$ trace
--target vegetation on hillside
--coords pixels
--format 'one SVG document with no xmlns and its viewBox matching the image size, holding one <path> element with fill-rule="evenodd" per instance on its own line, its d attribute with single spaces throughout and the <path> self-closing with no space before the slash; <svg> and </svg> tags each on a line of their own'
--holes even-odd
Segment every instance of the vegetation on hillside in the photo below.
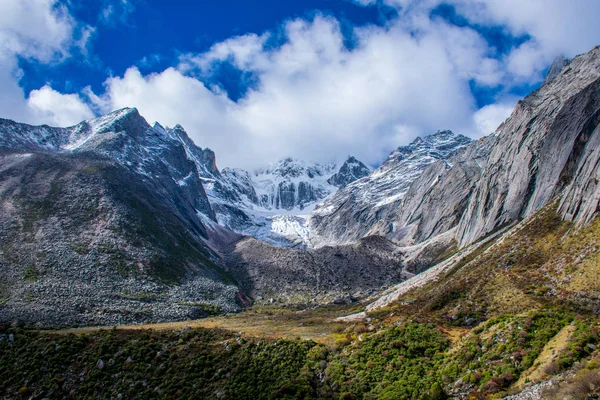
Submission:
<svg viewBox="0 0 600 400">
<path fill-rule="evenodd" d="M 5 397 L 88 398 L 120 397 L 126 398 L 202 398 L 244 399 L 317 398 L 344 399 L 442 399 L 462 392 L 484 397 L 509 389 L 523 373 L 534 365 L 545 346 L 565 325 L 574 327 L 567 346 L 556 355 L 546 375 L 553 375 L 597 354 L 594 350 L 600 338 L 595 320 L 554 309 L 545 309 L 515 316 L 504 315 L 493 318 L 470 332 L 454 345 L 443 330 L 431 323 L 410 320 L 383 327 L 355 324 L 334 335 L 336 344 L 322 345 L 311 340 L 274 338 L 246 335 L 220 329 L 186 328 L 175 330 L 105 330 L 81 334 L 67 334 L 10 328 L 0 335 L 0 392 Z M 597 372 L 598 364 L 589 363 L 593 370 Z"/>
<path fill-rule="evenodd" d="M 336 306 L 305 310 L 271 307 L 254 308 L 237 315 L 216 317 L 196 322 L 141 327 L 145 329 L 84 330 L 70 333 L 5 327 L 0 334 L 0 396 L 11 398 L 211 398 L 234 399 L 443 399 L 449 397 L 491 398 L 522 389 L 530 382 L 553 378 L 562 384 L 547 387 L 545 394 L 548 398 L 579 398 L 598 391 L 600 326 L 597 311 L 598 284 L 600 220 L 579 231 L 561 220 L 550 205 L 500 241 L 465 258 L 437 280 L 407 293 L 394 304 L 368 314 L 367 320 L 343 323 L 332 317 L 357 311 L 356 306 Z"/>
</svg>

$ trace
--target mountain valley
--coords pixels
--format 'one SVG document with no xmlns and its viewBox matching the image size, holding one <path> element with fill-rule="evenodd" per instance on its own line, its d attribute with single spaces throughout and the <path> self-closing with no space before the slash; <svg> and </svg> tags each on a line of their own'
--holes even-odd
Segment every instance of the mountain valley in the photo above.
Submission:
<svg viewBox="0 0 600 400">
<path fill-rule="evenodd" d="M 195 144 L 181 126 L 150 125 L 135 108 L 127 108 L 65 128 L 34 126 L 0 119 L 0 324 L 0 387 L 5 397 L 223 398 L 463 399 L 490 398 L 596 398 L 600 385 L 600 280 L 600 46 L 586 53 L 552 65 L 541 87 L 517 103 L 511 115 L 493 133 L 477 140 L 443 129 L 397 148 L 375 169 L 350 155 L 341 165 L 312 163 L 288 157 L 255 171 L 217 167 L 217 154 Z"/>
</svg>

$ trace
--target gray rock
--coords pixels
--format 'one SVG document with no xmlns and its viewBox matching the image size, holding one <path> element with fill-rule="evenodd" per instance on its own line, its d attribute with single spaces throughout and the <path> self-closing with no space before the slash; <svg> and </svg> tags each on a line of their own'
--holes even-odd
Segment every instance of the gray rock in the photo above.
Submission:
<svg viewBox="0 0 600 400">
<path fill-rule="evenodd" d="M 545 84 L 549 82 L 561 73 L 564 68 L 570 63 L 570 60 L 563 56 L 565 55 L 559 55 L 553 62 L 548 70 L 544 79 L 543 84 Z"/>
<path fill-rule="evenodd" d="M 598 124 L 598 110 L 600 106 L 600 49 L 597 47 L 588 53 L 577 57 L 557 76 L 517 104 L 512 114 L 498 129 L 494 135 L 496 139 L 490 153 L 487 165 L 474 189 L 458 227 L 457 238 L 462 247 L 500 226 L 530 215 L 562 192 L 565 186 L 571 186 L 566 195 L 571 200 L 563 200 L 561 210 L 565 217 L 587 219 L 589 207 L 581 209 L 574 207 L 584 196 L 574 188 L 586 177 L 578 176 L 577 171 L 588 166 L 589 176 L 595 168 L 588 164 L 594 151 L 588 146 Z"/>
<path fill-rule="evenodd" d="M 366 176 L 371 173 L 371 169 L 361 162 L 354 157 L 350 156 L 339 169 L 338 172 L 331 176 L 327 181 L 330 184 L 342 188 L 353 182 Z"/>
<path fill-rule="evenodd" d="M 348 295 L 349 289 L 353 291 L 369 292 L 404 280 L 403 273 L 402 254 L 399 247 L 385 238 L 376 236 L 364 238 L 352 245 L 328 246 L 317 249 L 298 249 L 275 247 L 251 238 L 244 239 L 234 244 L 227 258 L 230 273 L 241 283 L 242 290 L 254 298 L 262 297 L 273 303 L 275 298 L 284 303 L 308 303 L 312 300 L 323 303 L 332 302 L 337 298 L 342 303 L 350 303 L 355 300 Z"/>
<path fill-rule="evenodd" d="M 430 164 L 446 159 L 471 142 L 470 138 L 447 131 L 441 131 L 417 140 L 407 146 L 401 146 L 389 155 L 382 165 L 371 174 L 348 185 L 318 207 L 311 214 L 308 221 L 312 236 L 312 242 L 315 247 L 331 244 L 349 243 L 366 236 L 376 234 L 394 237 L 400 235 L 397 228 L 404 228 L 404 225 L 398 225 L 396 221 L 403 199 L 409 190 L 413 181 L 417 179 Z"/>
</svg>

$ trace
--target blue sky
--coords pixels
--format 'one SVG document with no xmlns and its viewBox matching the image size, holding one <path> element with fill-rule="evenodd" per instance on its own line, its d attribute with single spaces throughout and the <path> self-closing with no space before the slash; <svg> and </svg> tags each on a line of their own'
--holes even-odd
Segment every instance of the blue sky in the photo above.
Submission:
<svg viewBox="0 0 600 400">
<path fill-rule="evenodd" d="M 357 0 L 253 1 L 61 0 L 4 0 L 0 6 L 0 116 L 34 124 L 68 125 L 126 106 L 137 107 L 145 118 L 170 126 L 181 123 L 199 146 L 214 148 L 221 166 L 253 167 L 288 156 L 322 162 L 339 161 L 350 154 L 375 165 L 394 148 L 439 129 L 450 129 L 476 138 L 489 133 L 510 113 L 516 101 L 540 85 L 549 63 L 560 54 L 572 57 L 600 43 L 600 28 L 595 16 L 600 15 L 600 2 L 593 0 L 488 0 Z"/>
<path fill-rule="evenodd" d="M 276 29 L 286 20 L 297 18 L 312 18 L 317 12 L 334 16 L 345 25 L 351 26 L 371 24 L 384 25 L 395 9 L 383 5 L 364 7 L 350 1 L 322 0 L 286 1 L 258 0 L 252 2 L 241 0 L 211 1 L 196 1 L 132 0 L 124 3 L 120 1 L 106 2 L 96 0 L 62 1 L 77 20 L 97 28 L 89 45 L 91 59 L 72 58 L 58 65 L 47 65 L 21 57 L 20 66 L 26 72 L 20 83 L 28 91 L 38 88 L 49 82 L 54 89 L 62 91 L 77 91 L 89 85 L 96 91 L 102 90 L 102 84 L 109 75 L 122 75 L 131 65 L 137 65 L 145 73 L 161 71 L 168 67 L 177 65 L 179 55 L 192 52 L 199 53 L 207 51 L 213 44 L 234 36 Z M 228 88 L 232 97 L 237 98 L 240 90 L 244 90 L 243 85 L 237 84 L 235 76 L 221 77 L 222 84 Z M 107 22 L 103 14 L 111 4 L 115 8 Z"/>
</svg>

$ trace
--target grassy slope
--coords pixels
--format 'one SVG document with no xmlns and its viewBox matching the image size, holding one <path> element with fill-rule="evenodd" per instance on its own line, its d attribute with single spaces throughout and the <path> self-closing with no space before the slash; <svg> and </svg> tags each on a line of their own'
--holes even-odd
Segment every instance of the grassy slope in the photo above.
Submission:
<svg viewBox="0 0 600 400">
<path fill-rule="evenodd" d="M 403 295 L 394 304 L 369 314 L 383 326 L 410 318 L 432 321 L 450 331 L 455 327 L 477 326 L 448 352 L 442 366 L 442 378 L 448 386 L 461 379 L 457 388 L 484 396 L 520 387 L 528 381 L 545 379 L 570 367 L 577 361 L 592 355 L 595 344 L 598 340 L 598 296 L 600 289 L 597 272 L 600 264 L 600 218 L 584 229 L 578 229 L 560 219 L 554 202 L 514 229 L 501 240 L 478 251 L 434 281 Z"/>
<path fill-rule="evenodd" d="M 517 389 L 531 380 L 546 379 L 574 366 L 580 369 L 562 387 L 547 393 L 547 397 L 568 395 L 574 398 L 590 391 L 598 370 L 596 345 L 599 340 L 597 308 L 600 226 L 600 219 L 581 231 L 560 220 L 550 205 L 514 230 L 502 240 L 459 263 L 436 281 L 404 294 L 396 303 L 370 314 L 368 322 L 339 323 L 333 318 L 356 310 L 345 307 L 300 311 L 272 308 L 256 308 L 237 315 L 180 324 L 144 326 L 155 330 L 129 330 L 53 333 L 12 330 L 16 341 L 11 346 L 6 335 L 0 343 L 0 388 L 6 396 L 17 397 L 19 392 L 54 397 L 74 396 L 98 398 L 103 393 L 143 398 L 215 397 L 218 392 L 224 398 L 379 398 L 388 399 L 407 398 L 432 399 L 469 392 L 472 398 L 498 397 L 502 393 Z M 102 369 L 96 367 L 100 358 L 105 363 Z M 181 328 L 192 324 L 193 329 Z"/>
</svg>

